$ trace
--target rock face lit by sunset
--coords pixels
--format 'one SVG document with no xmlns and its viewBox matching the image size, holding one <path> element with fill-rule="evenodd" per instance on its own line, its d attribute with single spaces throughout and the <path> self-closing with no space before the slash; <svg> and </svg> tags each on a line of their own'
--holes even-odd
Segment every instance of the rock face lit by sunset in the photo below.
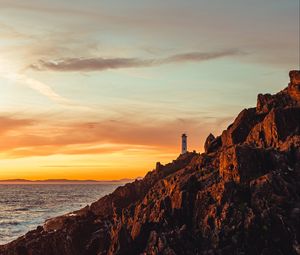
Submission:
<svg viewBox="0 0 300 255">
<path fill-rule="evenodd" d="M 288 70 L 298 69 L 299 44 L 298 1 L 257 0 L 249 1 L 230 0 L 226 1 L 117 1 L 39 1 L 10 1 L 0 0 L 0 161 L 1 167 L 0 180 L 22 178 L 31 180 L 52 179 L 77 179 L 112 180 L 144 176 L 146 172 L 154 168 L 157 161 L 165 163 L 177 157 L 181 151 L 181 134 L 188 134 L 188 150 L 203 151 L 204 140 L 210 132 L 220 135 L 240 110 L 256 104 L 256 94 L 261 93 L 273 93 L 280 90 L 287 81 Z"/>
</svg>

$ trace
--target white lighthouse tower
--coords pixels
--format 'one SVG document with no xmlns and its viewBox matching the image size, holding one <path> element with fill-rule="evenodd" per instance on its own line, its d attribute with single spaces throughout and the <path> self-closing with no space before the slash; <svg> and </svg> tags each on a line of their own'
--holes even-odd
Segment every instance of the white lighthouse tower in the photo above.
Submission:
<svg viewBox="0 0 300 255">
<path fill-rule="evenodd" d="M 182 134 L 182 149 L 181 154 L 185 154 L 187 151 L 187 136 L 184 132 L 184 134 Z"/>
</svg>

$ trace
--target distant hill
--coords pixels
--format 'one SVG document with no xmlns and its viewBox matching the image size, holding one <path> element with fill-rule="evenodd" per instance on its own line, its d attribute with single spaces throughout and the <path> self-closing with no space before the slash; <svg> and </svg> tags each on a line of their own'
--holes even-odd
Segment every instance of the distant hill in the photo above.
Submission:
<svg viewBox="0 0 300 255">
<path fill-rule="evenodd" d="M 71 184 L 90 184 L 111 183 L 124 183 L 131 182 L 135 179 L 131 179 L 123 178 L 125 179 L 115 180 L 79 180 L 59 179 L 53 179 L 37 180 L 17 179 L 12 179 L 0 180 L 0 184 L 17 184 L 15 183 L 22 184 L 60 184 L 64 183 Z M 136 178 L 139 179 L 141 178 Z"/>
</svg>

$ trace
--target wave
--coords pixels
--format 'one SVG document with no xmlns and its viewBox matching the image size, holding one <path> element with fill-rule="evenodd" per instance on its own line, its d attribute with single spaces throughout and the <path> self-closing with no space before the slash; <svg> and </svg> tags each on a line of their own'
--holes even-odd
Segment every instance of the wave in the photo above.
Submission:
<svg viewBox="0 0 300 255">
<path fill-rule="evenodd" d="M 27 207 L 23 207 L 25 208 L 17 208 L 13 210 L 16 211 L 23 211 L 21 212 L 25 211 L 29 211 L 31 209 Z"/>
<path fill-rule="evenodd" d="M 101 197 L 113 191 L 119 184 L 111 185 L 92 184 L 68 185 L 63 184 L 59 185 L 43 185 L 38 187 L 35 185 L 8 185 L 0 187 L 0 245 L 11 241 L 42 224 L 46 219 L 50 218 L 77 210 L 84 206 L 97 200 Z"/>
<path fill-rule="evenodd" d="M 17 221 L 5 221 L 7 220 L 1 221 L 0 219 L 0 227 L 3 226 L 11 226 L 9 225 L 15 226 L 20 224 L 23 222 Z"/>
</svg>

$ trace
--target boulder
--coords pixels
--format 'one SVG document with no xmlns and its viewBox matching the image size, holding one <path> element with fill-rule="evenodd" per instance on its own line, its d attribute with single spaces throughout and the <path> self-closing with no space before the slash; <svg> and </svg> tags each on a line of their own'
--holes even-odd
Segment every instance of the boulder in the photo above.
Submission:
<svg viewBox="0 0 300 255">
<path fill-rule="evenodd" d="M 213 134 L 210 133 L 208 137 L 206 139 L 204 146 L 205 153 L 210 153 L 215 152 L 221 147 L 222 143 L 221 137 L 219 136 L 215 138 Z"/>
<path fill-rule="evenodd" d="M 300 85 L 300 70 L 293 70 L 289 72 L 290 82 L 291 84 L 296 85 Z"/>
<path fill-rule="evenodd" d="M 300 103 L 300 71 L 292 71 L 289 73 L 290 77 L 290 83 L 288 87 L 288 92 L 292 99 L 293 98 L 299 105 Z"/>
<path fill-rule="evenodd" d="M 210 133 L 206 139 L 205 142 L 204 147 L 206 154 L 208 151 L 208 149 L 211 144 L 214 139 L 215 141 L 215 136 L 214 135 Z"/>
</svg>

